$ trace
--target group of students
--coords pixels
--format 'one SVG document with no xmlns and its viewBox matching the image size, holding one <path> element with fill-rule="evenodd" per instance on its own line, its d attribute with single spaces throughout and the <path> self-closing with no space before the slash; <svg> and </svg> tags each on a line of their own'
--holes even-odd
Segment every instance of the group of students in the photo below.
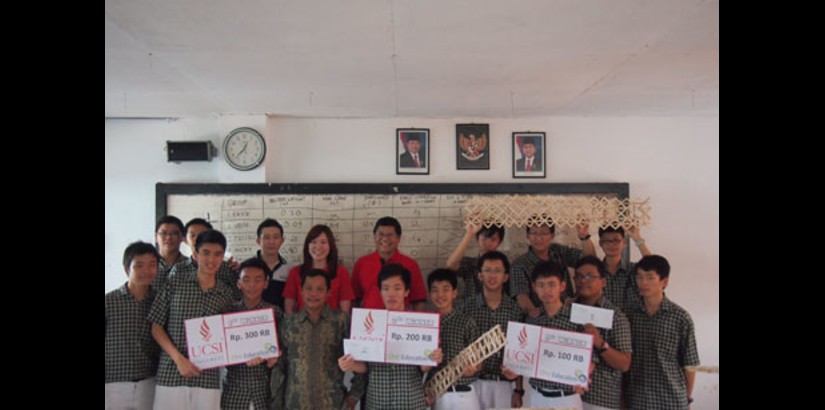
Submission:
<svg viewBox="0 0 825 410">
<path fill-rule="evenodd" d="M 527 228 L 529 251 L 512 262 L 497 249 L 504 238 L 505 228 L 468 225 L 466 234 L 448 260 L 446 269 L 436 269 L 428 275 L 426 289 L 418 263 L 398 251 L 402 231 L 400 223 L 392 217 L 379 218 L 373 229 L 376 251 L 357 259 L 351 276 L 338 259 L 334 233 L 325 225 L 315 225 L 308 233 L 303 246 L 303 263 L 292 268 L 280 254 L 284 228 L 274 219 L 265 219 L 257 229 L 258 254 L 240 264 L 223 258 L 227 240 L 206 221 L 197 217 L 185 225 L 175 216 L 165 216 L 156 225 L 156 247 L 140 241 L 127 246 L 122 262 L 129 281 L 106 296 L 106 408 L 351 409 L 361 400 L 361 409 L 476 409 L 521 407 L 527 389 L 530 407 L 633 409 L 689 408 L 697 356 L 693 323 L 688 313 L 665 297 L 670 268 L 665 258 L 651 254 L 636 228 L 627 231 L 645 256 L 635 265 L 621 258 L 626 232 L 620 228 L 599 229 L 599 241 L 606 258 L 598 260 L 586 225 L 578 228 L 582 251 L 554 243 L 555 226 L 535 225 Z M 465 367 L 461 379 L 439 398 L 425 396 L 423 384 L 479 336 L 498 324 L 505 330 L 509 321 L 593 334 L 593 351 L 589 389 L 531 378 L 526 383 L 503 365 L 503 349 L 476 366 Z M 352 307 L 397 310 L 426 310 L 427 296 L 441 317 L 439 347 L 429 356 L 438 366 L 434 368 L 358 361 L 343 352 L 343 340 L 349 336 L 349 314 Z M 276 359 L 255 358 L 243 364 L 227 366 L 223 378 L 219 369 L 200 370 L 188 360 L 184 320 L 205 316 L 259 308 L 274 308 L 282 356 Z M 615 310 L 612 330 L 570 322 L 571 302 Z M 464 256 L 474 239 L 478 242 L 479 258 Z M 193 255 L 187 259 L 179 250 L 184 235 Z M 344 372 L 354 373 L 349 390 L 344 385 Z M 568 266 L 576 272 L 571 279 Z"/>
</svg>

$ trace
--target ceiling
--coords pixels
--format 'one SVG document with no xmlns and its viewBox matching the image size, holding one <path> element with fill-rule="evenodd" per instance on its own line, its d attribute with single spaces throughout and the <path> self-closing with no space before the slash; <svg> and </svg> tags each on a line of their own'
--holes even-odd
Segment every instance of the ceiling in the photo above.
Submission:
<svg viewBox="0 0 825 410">
<path fill-rule="evenodd" d="M 105 117 L 172 117 L 233 114 L 266 114 L 307 117 L 383 118 L 393 117 L 660 116 L 719 116 L 719 0 L 326 0 L 105 0 Z"/>
</svg>

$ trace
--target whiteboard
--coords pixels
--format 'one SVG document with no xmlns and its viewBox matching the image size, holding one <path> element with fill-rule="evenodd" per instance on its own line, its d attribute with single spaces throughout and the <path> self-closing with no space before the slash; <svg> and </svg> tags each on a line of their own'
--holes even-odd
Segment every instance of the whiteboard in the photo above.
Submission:
<svg viewBox="0 0 825 410">
<path fill-rule="evenodd" d="M 425 277 L 433 269 L 444 266 L 449 255 L 464 235 L 463 208 L 468 199 L 475 196 L 492 196 L 519 193 L 535 195 L 567 195 L 628 197 L 627 183 L 603 184 L 289 184 L 285 185 L 263 184 L 156 184 L 156 217 L 168 214 L 178 216 L 184 223 L 197 216 L 209 221 L 227 237 L 227 252 L 239 261 L 254 256 L 258 248 L 255 242 L 257 225 L 265 218 L 274 218 L 283 225 L 285 240 L 280 253 L 291 263 L 301 263 L 303 244 L 307 231 L 316 224 L 327 224 L 335 235 L 340 259 L 350 272 L 356 259 L 375 250 L 372 230 L 377 218 L 393 215 L 403 227 L 399 250 L 417 260 Z M 525 228 L 508 228 L 500 250 L 512 260 L 527 251 Z M 573 228 L 557 227 L 555 242 L 578 248 L 580 243 Z M 466 252 L 466 256 L 477 256 L 475 241 Z"/>
</svg>

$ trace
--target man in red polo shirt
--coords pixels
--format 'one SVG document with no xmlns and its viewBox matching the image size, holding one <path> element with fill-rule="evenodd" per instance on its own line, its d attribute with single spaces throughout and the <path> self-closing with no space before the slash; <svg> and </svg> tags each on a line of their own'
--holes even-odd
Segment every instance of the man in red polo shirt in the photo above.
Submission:
<svg viewBox="0 0 825 410">
<path fill-rule="evenodd" d="M 384 264 L 400 264 L 411 272 L 411 287 L 407 302 L 407 305 L 411 304 L 414 310 L 423 311 L 425 307 L 426 297 L 426 290 L 419 266 L 415 260 L 397 251 L 401 238 L 402 229 L 399 222 L 394 217 L 382 217 L 376 221 L 373 231 L 376 248 L 376 252 L 363 256 L 357 260 L 354 266 L 351 281 L 356 300 L 360 302 L 360 308 L 385 309 L 377 282 L 378 273 Z"/>
</svg>

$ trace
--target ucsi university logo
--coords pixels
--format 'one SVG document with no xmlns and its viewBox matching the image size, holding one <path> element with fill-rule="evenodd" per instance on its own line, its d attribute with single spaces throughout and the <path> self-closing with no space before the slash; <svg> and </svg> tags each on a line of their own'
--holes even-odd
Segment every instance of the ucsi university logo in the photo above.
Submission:
<svg viewBox="0 0 825 410">
<path fill-rule="evenodd" d="M 368 312 L 368 314 L 364 321 L 364 325 L 366 333 L 370 335 L 374 332 L 374 321 L 371 312 Z"/>
<path fill-rule="evenodd" d="M 224 351 L 224 345 L 223 341 L 217 341 L 212 343 L 208 343 L 200 345 L 190 346 L 190 357 L 195 358 L 195 357 L 206 356 L 217 354 L 222 354 Z M 199 333 L 204 342 L 209 342 L 213 335 L 210 328 L 205 319 L 204 318 L 199 329 Z"/>
<path fill-rule="evenodd" d="M 506 349 L 506 353 L 508 360 L 516 361 L 516 362 L 533 365 L 536 359 L 536 352 L 529 352 L 522 350 L 527 347 L 529 340 L 526 327 L 522 327 L 522 329 L 518 335 L 518 343 L 519 349 Z"/>
<path fill-rule="evenodd" d="M 192 353 L 192 357 L 206 356 L 216 354 L 222 354 L 224 351 L 224 346 L 223 342 L 214 342 L 214 343 L 191 347 L 190 350 Z"/>
<path fill-rule="evenodd" d="M 212 336 L 210 327 L 208 325 L 205 319 L 204 319 L 200 327 L 200 331 L 199 332 L 204 341 L 208 342 Z"/>
</svg>

